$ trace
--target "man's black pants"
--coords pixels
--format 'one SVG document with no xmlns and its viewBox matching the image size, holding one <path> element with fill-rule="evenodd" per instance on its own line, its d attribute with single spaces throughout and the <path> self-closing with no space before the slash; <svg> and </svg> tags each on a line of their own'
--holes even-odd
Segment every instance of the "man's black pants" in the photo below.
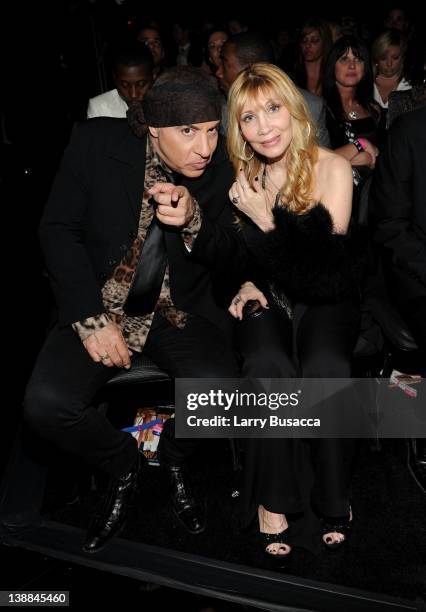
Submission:
<svg viewBox="0 0 426 612">
<path fill-rule="evenodd" d="M 79 338 L 70 326 L 62 327 L 56 326 L 49 335 L 38 358 L 26 392 L 24 404 L 24 417 L 28 425 L 41 437 L 53 442 L 62 449 L 75 455 L 112 477 L 119 477 L 129 471 L 135 460 L 137 451 L 136 440 L 129 434 L 117 430 L 103 414 L 91 405 L 94 396 L 117 371 L 92 360 Z M 238 377 L 239 373 L 237 362 L 231 347 L 231 343 L 217 327 L 207 320 L 195 315 L 189 315 L 185 329 L 176 328 L 156 314 L 143 352 L 172 377 L 216 378 Z M 175 440 L 171 425 L 163 433 L 161 443 L 161 456 L 164 461 L 174 463 L 183 461 L 192 451 L 195 444 L 193 440 Z"/>
</svg>

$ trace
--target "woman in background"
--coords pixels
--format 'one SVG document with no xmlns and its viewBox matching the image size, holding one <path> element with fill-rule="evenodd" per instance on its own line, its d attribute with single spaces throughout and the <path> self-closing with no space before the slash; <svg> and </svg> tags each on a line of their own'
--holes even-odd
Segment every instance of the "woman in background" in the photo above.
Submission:
<svg viewBox="0 0 426 612">
<path fill-rule="evenodd" d="M 387 110 L 389 95 L 394 91 L 405 91 L 411 89 L 411 85 L 405 77 L 404 63 L 407 47 L 405 38 L 401 31 L 394 29 L 390 29 L 385 31 L 377 37 L 373 43 L 372 50 L 372 58 L 374 66 L 375 75 L 374 88 L 374 99 L 382 108 Z"/>
<path fill-rule="evenodd" d="M 354 197 L 354 210 L 362 187 L 373 170 L 383 137 L 384 127 L 381 122 L 381 112 L 380 107 L 373 98 L 373 75 L 368 50 L 365 44 L 361 39 L 351 35 L 342 37 L 336 41 L 331 50 L 326 63 L 324 75 L 323 94 L 327 108 L 326 113 L 327 127 L 330 135 L 331 145 L 335 152 L 349 161 L 352 167 L 355 190 Z"/>
<path fill-rule="evenodd" d="M 305 22 L 302 28 L 299 45 L 299 56 L 296 65 L 295 76 L 294 81 L 301 87 L 306 89 L 312 93 L 320 96 L 322 93 L 323 72 L 326 59 L 332 45 L 330 28 L 327 22 L 321 19 L 310 19 Z"/>
</svg>

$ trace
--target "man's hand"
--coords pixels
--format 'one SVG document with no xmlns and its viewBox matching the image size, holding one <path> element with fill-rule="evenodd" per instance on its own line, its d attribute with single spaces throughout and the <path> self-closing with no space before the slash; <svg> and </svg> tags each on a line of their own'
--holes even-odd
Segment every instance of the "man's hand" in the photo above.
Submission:
<svg viewBox="0 0 426 612">
<path fill-rule="evenodd" d="M 168 183 L 157 183 L 147 191 L 152 196 L 158 205 L 156 215 L 159 221 L 165 224 L 180 227 L 186 226 L 193 218 L 195 211 L 195 204 L 193 199 L 187 188 L 183 186 L 178 186 Z"/>
<path fill-rule="evenodd" d="M 83 343 L 91 358 L 96 362 L 102 362 L 104 366 L 111 367 L 115 366 L 130 369 L 130 357 L 132 353 L 129 349 L 124 339 L 120 329 L 116 324 L 110 322 L 105 327 L 89 336 Z"/>
</svg>

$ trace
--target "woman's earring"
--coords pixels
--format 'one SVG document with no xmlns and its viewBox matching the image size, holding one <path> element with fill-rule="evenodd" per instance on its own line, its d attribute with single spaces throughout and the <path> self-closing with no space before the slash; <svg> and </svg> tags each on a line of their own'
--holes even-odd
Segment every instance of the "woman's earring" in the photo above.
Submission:
<svg viewBox="0 0 426 612">
<path fill-rule="evenodd" d="M 252 160 L 254 156 L 254 152 L 252 148 L 251 152 L 251 156 L 247 156 L 246 149 L 247 141 L 244 141 L 243 150 L 243 160 L 246 162 L 248 162 Z"/>
</svg>

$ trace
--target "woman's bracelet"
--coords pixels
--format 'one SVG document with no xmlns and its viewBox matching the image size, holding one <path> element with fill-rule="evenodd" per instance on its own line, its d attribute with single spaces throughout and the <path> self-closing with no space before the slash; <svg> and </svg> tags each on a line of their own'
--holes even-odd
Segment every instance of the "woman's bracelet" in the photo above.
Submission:
<svg viewBox="0 0 426 612">
<path fill-rule="evenodd" d="M 362 139 L 354 139 L 352 142 L 352 143 L 357 149 L 359 153 L 360 153 L 364 152 L 365 148 L 365 140 L 361 138 Z"/>
</svg>

